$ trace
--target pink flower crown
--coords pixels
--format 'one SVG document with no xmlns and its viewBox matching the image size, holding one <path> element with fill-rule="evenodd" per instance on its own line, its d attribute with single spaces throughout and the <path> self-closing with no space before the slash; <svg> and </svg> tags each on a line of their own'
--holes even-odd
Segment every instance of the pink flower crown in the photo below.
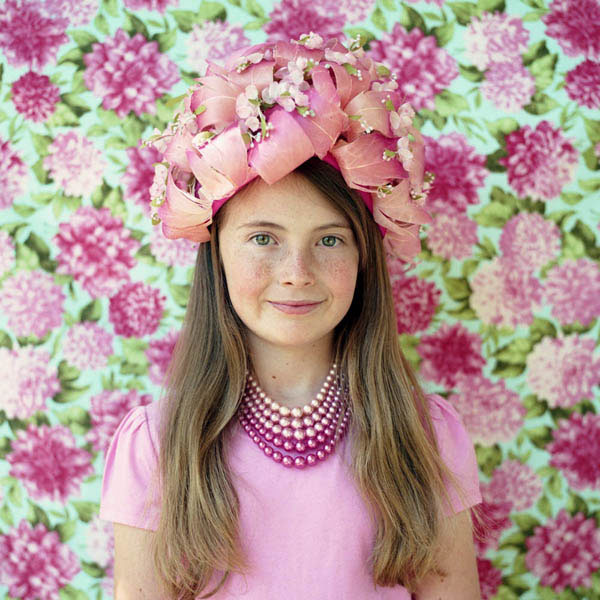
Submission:
<svg viewBox="0 0 600 600">
<path fill-rule="evenodd" d="M 395 78 L 386 67 L 369 59 L 356 39 L 347 49 L 336 37 L 324 42 L 320 36 L 311 32 L 298 40 L 260 44 L 236 52 L 223 67 L 210 63 L 205 76 L 198 78 L 185 97 L 180 110 L 162 133 L 157 130 L 145 143 L 157 147 L 164 159 L 156 168 L 150 203 L 159 210 L 152 213 L 152 224 L 162 223 L 163 234 L 169 239 L 184 238 L 197 242 L 209 241 L 212 218 L 225 201 L 258 175 L 268 184 L 273 184 L 315 155 L 338 169 L 350 188 L 358 190 L 384 235 L 384 245 L 387 252 L 408 262 L 420 252 L 419 226 L 432 221 L 423 207 L 432 175 L 424 176 L 424 147 L 422 135 L 412 126 L 414 112 L 410 105 L 402 101 Z"/>
</svg>

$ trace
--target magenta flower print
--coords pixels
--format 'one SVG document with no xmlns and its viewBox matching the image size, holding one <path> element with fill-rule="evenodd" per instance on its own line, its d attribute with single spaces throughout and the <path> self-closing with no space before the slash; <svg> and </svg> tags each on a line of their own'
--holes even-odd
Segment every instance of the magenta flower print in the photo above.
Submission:
<svg viewBox="0 0 600 600">
<path fill-rule="evenodd" d="M 459 212 L 466 212 L 469 205 L 479 203 L 479 189 L 484 186 L 485 180 L 489 173 L 485 166 L 486 158 L 476 152 L 474 147 L 470 145 L 462 134 L 454 132 L 440 136 L 436 139 L 424 136 L 426 141 L 425 152 L 425 168 L 436 175 L 427 199 L 427 209 L 436 213 L 453 214 Z"/>
<path fill-rule="evenodd" d="M 30 497 L 36 500 L 48 500 L 66 503 L 70 497 L 79 495 L 81 484 L 85 478 L 93 474 L 94 470 L 91 461 L 91 454 L 77 447 L 75 437 L 67 427 L 60 425 L 51 426 L 43 425 L 39 427 L 31 424 L 24 430 L 19 430 L 12 444 L 11 452 L 6 455 L 6 459 L 11 466 L 9 474 L 21 481 Z"/>
<path fill-rule="evenodd" d="M 133 202 L 145 208 L 148 207 L 150 199 L 150 187 L 152 186 L 155 173 L 155 168 L 154 164 L 161 161 L 162 155 L 152 146 L 141 147 L 139 144 L 137 147 L 130 147 L 126 149 L 126 153 L 129 160 L 125 171 L 121 178 L 125 192 L 124 197 L 126 201 Z"/>
<path fill-rule="evenodd" d="M 63 340 L 62 347 L 63 357 L 72 365 L 81 370 L 91 369 L 91 370 L 103 368 L 107 365 L 107 358 L 113 354 L 113 335 L 97 323 L 88 321 L 74 324 L 68 331 Z"/>
<path fill-rule="evenodd" d="M 10 207 L 15 199 L 24 194 L 27 190 L 29 181 L 28 170 L 26 166 L 17 152 L 13 150 L 9 141 L 3 141 L 0 137 L 0 189 L 2 189 L 2 194 L 0 194 L 0 210 Z"/>
<path fill-rule="evenodd" d="M 435 333 L 421 337 L 417 350 L 422 359 L 420 367 L 420 374 L 425 378 L 440 384 L 447 388 L 453 388 L 460 374 L 474 376 L 480 374 L 485 361 L 481 353 L 481 337 L 476 333 L 471 333 L 460 322 L 453 325 L 444 322 Z"/>
<path fill-rule="evenodd" d="M 141 282 L 131 282 L 125 284 L 110 300 L 109 320 L 114 326 L 115 334 L 130 337 L 140 337 L 154 333 L 158 327 L 163 313 L 166 298 L 159 290 Z"/>
<path fill-rule="evenodd" d="M 464 259 L 472 256 L 473 247 L 478 241 L 477 231 L 478 227 L 476 222 L 468 217 L 466 214 L 457 212 L 453 214 L 448 214 L 438 213 L 433 222 L 427 229 L 427 244 L 430 250 L 435 254 L 448 260 L 455 259 Z"/>
<path fill-rule="evenodd" d="M 566 185 L 573 181 L 578 162 L 579 153 L 567 138 L 563 136 L 560 128 L 554 128 L 548 121 L 542 120 L 533 130 L 528 124 L 506 136 L 506 149 L 509 155 L 499 160 L 507 169 L 508 181 L 521 197 L 531 196 L 535 200 L 546 201 L 558 196 Z"/>
<path fill-rule="evenodd" d="M 593 339 L 581 337 L 576 334 L 558 338 L 545 337 L 536 345 L 527 357 L 527 379 L 530 389 L 541 398 L 546 400 L 551 407 L 563 407 L 568 408 L 578 403 L 584 399 L 593 397 L 593 389 L 600 381 L 600 357 L 595 355 L 595 344 Z"/>
<path fill-rule="evenodd" d="M 483 501 L 478 507 L 478 512 L 479 520 L 475 521 L 473 526 L 474 538 L 476 548 L 478 556 L 484 556 L 488 550 L 497 550 L 499 541 L 505 530 L 509 529 L 512 525 L 510 518 L 510 514 L 512 507 L 510 502 L 500 499 L 494 498 L 489 492 L 487 484 L 481 484 L 480 487 Z"/>
<path fill-rule="evenodd" d="M 34 122 L 42 122 L 48 119 L 55 111 L 56 105 L 60 98 L 59 88 L 51 82 L 48 76 L 39 74 L 29 71 L 23 75 L 16 81 L 12 84 L 12 100 L 16 110 L 26 118 Z"/>
<path fill-rule="evenodd" d="M 492 600 L 497 593 L 502 581 L 502 571 L 496 568 L 493 564 L 491 560 L 477 557 L 477 567 L 482 600 Z"/>
<path fill-rule="evenodd" d="M 600 532 L 594 518 L 586 518 L 583 513 L 578 513 L 573 516 L 569 515 L 565 510 L 561 510 L 555 518 L 548 519 L 543 525 L 534 528 L 534 534 L 525 540 L 528 549 L 525 559 L 528 569 L 539 578 L 542 585 L 550 587 L 558 593 L 569 587 L 591 587 L 591 576 L 600 566 Z"/>
<path fill-rule="evenodd" d="M 97 96 L 102 98 L 102 107 L 107 110 L 113 109 L 119 117 L 124 117 L 132 110 L 137 116 L 143 113 L 156 114 L 155 101 L 172 87 L 179 79 L 177 66 L 164 54 L 160 53 L 157 41 L 148 42 L 139 32 L 131 39 L 123 29 L 118 29 L 114 37 L 106 37 L 103 42 L 92 44 L 93 52 L 84 55 L 83 59 L 87 67 L 84 73 L 84 80 L 88 88 Z"/>
<path fill-rule="evenodd" d="M 7 232 L 0 230 L 0 279 L 9 271 L 13 269 L 16 263 L 15 256 L 15 247 L 13 239 Z"/>
<path fill-rule="evenodd" d="M 371 14 L 375 7 L 375 0 L 340 0 L 335 4 L 339 5 L 340 12 L 346 16 L 347 22 L 353 24 L 364 20 Z"/>
<path fill-rule="evenodd" d="M 111 522 L 104 521 L 95 516 L 89 523 L 86 533 L 86 546 L 87 552 L 91 559 L 105 570 L 105 575 L 101 583 L 101 587 L 108 596 L 113 596 L 114 584 L 113 578 L 114 572 L 114 543 L 113 526 Z"/>
<path fill-rule="evenodd" d="M 109 296 L 116 292 L 123 283 L 129 281 L 129 271 L 136 263 L 134 255 L 141 245 L 139 241 L 131 237 L 129 230 L 124 227 L 121 219 L 113 216 L 108 208 L 95 209 L 84 205 L 71 215 L 70 221 L 59 223 L 58 232 L 54 238 L 54 243 L 61 251 L 57 257 L 59 265 L 57 269 L 58 273 L 71 275 L 92 297 Z"/>
<path fill-rule="evenodd" d="M 79 27 L 90 23 L 99 10 L 99 0 L 44 0 L 45 4 L 45 10 L 47 14 L 62 15 L 68 18 L 70 23 L 71 27 Z"/>
<path fill-rule="evenodd" d="M 593 109 L 600 109 L 600 63 L 589 60 L 585 60 L 572 70 L 568 72 L 565 78 L 565 89 L 569 97 L 580 105 Z"/>
<path fill-rule="evenodd" d="M 132 10 L 155 10 L 164 13 L 168 5 L 172 5 L 176 6 L 179 4 L 179 0 L 123 0 L 126 7 Z"/>
<path fill-rule="evenodd" d="M 0 290 L 0 310 L 7 319 L 8 325 L 15 334 L 20 337 L 26 337 L 32 335 L 42 339 L 48 332 L 62 324 L 63 306 L 65 296 L 60 285 L 56 284 L 53 276 L 45 271 L 39 270 L 28 271 L 23 269 L 4 281 Z"/>
<path fill-rule="evenodd" d="M 194 266 L 199 248 L 199 244 L 191 241 L 185 238 L 180 238 L 173 240 L 166 238 L 159 227 L 154 227 L 150 233 L 150 249 L 153 256 L 159 261 L 171 266 Z"/>
<path fill-rule="evenodd" d="M 397 75 L 398 90 L 416 111 L 424 108 L 435 110 L 434 96 L 446 88 L 459 75 L 456 61 L 445 50 L 439 47 L 434 36 L 426 36 L 418 27 L 414 27 L 409 34 L 400 23 L 396 23 L 391 32 L 382 34 L 381 39 L 371 41 L 369 55 L 373 60 L 383 63 Z"/>
<path fill-rule="evenodd" d="M 69 40 L 65 32 L 69 24 L 68 19 L 62 16 L 48 14 L 40 0 L 5 0 L 0 6 L 0 49 L 10 65 L 17 68 L 25 66 L 31 69 L 41 70 L 47 63 L 55 61 L 58 48 Z"/>
<path fill-rule="evenodd" d="M 163 380 L 174 351 L 176 343 L 179 337 L 179 330 L 172 329 L 162 338 L 150 341 L 147 350 L 146 348 L 145 354 L 150 364 L 149 369 L 149 377 L 152 382 L 157 385 L 163 385 Z"/>
<path fill-rule="evenodd" d="M 487 487 L 490 497 L 504 500 L 512 503 L 512 510 L 518 512 L 524 511 L 530 508 L 537 502 L 543 491 L 543 484 L 542 480 L 529 465 L 510 459 L 503 462 L 501 466 L 495 470 Z"/>
<path fill-rule="evenodd" d="M 439 302 L 441 292 L 434 283 L 415 276 L 408 277 L 397 277 L 392 282 L 392 293 L 394 301 L 398 332 L 412 334 L 427 329 L 431 323 Z"/>
<path fill-rule="evenodd" d="M 79 561 L 76 554 L 65 544 L 61 543 L 58 531 L 48 531 L 44 523 L 39 523 L 33 527 L 23 518 L 17 527 L 0 536 L 0 581 L 6 586 L 11 597 L 26 600 L 58 600 L 60 590 L 71 581 L 80 570 Z"/>
<path fill-rule="evenodd" d="M 518 62 L 508 62 L 504 63 L 493 63 L 486 72 L 485 79 L 480 88 L 482 95 L 500 110 L 510 113 L 517 112 L 530 102 L 531 96 L 536 92 L 534 76 Z"/>
</svg>

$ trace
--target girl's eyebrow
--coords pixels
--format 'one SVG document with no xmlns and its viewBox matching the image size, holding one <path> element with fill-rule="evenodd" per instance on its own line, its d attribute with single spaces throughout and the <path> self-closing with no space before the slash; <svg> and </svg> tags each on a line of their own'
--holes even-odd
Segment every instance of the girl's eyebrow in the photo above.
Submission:
<svg viewBox="0 0 600 600">
<path fill-rule="evenodd" d="M 236 229 L 240 229 L 250 227 L 264 227 L 278 229 L 283 231 L 287 231 L 287 229 L 281 225 L 273 222 L 265 221 L 254 221 L 241 225 Z M 340 222 L 332 222 L 316 227 L 315 230 L 316 231 L 333 228 L 351 229 L 346 223 Z"/>
</svg>

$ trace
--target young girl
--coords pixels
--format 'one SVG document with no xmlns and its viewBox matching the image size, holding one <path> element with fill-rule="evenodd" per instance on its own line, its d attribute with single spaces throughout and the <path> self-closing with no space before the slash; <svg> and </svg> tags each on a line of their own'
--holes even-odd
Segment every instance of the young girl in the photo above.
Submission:
<svg viewBox="0 0 600 600">
<path fill-rule="evenodd" d="M 393 79 L 358 48 L 311 34 L 289 44 L 266 44 L 243 50 L 223 68 L 214 65 L 186 99 L 185 108 L 157 141 L 168 168 L 165 197 L 158 201 L 164 235 L 201 241 L 184 324 L 166 377 L 165 397 L 152 405 L 133 409 L 120 424 L 107 455 L 100 516 L 115 523 L 115 599 L 152 598 L 286 600 L 477 600 L 480 596 L 468 508 L 481 501 L 473 449 L 456 412 L 441 396 L 425 396 L 399 346 L 385 254 L 408 260 L 418 252 L 418 226 L 427 220 L 423 204 L 422 138 L 412 126 L 412 110 L 398 98 Z"/>
</svg>

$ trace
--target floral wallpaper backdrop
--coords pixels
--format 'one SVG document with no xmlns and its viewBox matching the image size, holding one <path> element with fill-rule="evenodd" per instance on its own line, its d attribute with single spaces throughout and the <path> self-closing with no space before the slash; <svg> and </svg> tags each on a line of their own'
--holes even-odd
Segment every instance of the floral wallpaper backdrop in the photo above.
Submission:
<svg viewBox="0 0 600 600">
<path fill-rule="evenodd" d="M 138 142 L 164 126 L 179 96 L 207 66 L 238 46 L 308 33 L 360 35 L 370 55 L 393 69 L 428 138 L 426 167 L 437 174 L 428 203 L 435 217 L 418 264 L 408 272 L 391 264 L 401 342 L 429 390 L 441 392 L 458 408 L 477 448 L 488 534 L 476 544 L 484 599 L 600 599 L 600 352 L 600 242 L 600 0 L 496 0 L 401 2 L 397 0 L 220 0 L 5 0 L 0 6 L 0 474 L 0 592 L 7 598 L 80 600 L 112 597 L 112 527 L 97 518 L 103 458 L 113 431 L 130 407 L 155 400 L 185 309 L 197 246 L 185 240 L 169 241 L 149 222 L 149 197 L 160 193 L 161 177 L 153 178 L 157 151 Z"/>
</svg>

